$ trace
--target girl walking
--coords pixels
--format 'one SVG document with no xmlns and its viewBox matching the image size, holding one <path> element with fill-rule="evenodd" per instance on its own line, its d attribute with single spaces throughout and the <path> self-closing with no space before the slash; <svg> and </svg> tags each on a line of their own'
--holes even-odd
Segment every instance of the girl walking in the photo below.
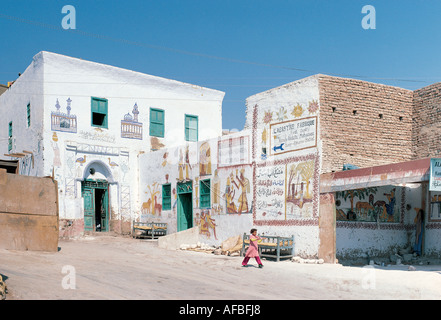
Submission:
<svg viewBox="0 0 441 320">
<path fill-rule="evenodd" d="M 252 228 L 250 232 L 250 242 L 249 247 L 246 252 L 244 260 L 242 262 L 242 266 L 247 266 L 247 264 L 250 259 L 251 258 L 255 258 L 260 268 L 264 267 L 260 259 L 258 249 L 258 243 L 262 241 L 264 238 L 257 236 L 257 229 Z"/>
</svg>

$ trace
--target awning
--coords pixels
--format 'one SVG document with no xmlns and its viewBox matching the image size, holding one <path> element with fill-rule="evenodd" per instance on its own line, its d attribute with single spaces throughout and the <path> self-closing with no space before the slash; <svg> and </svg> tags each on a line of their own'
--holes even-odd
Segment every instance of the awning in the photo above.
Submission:
<svg viewBox="0 0 441 320">
<path fill-rule="evenodd" d="M 325 173 L 320 175 L 320 193 L 325 193 L 356 189 L 389 185 L 398 185 L 402 184 L 429 181 L 430 173 L 430 158 L 425 158 L 417 160 L 373 167 L 356 169 L 330 173 Z"/>
</svg>

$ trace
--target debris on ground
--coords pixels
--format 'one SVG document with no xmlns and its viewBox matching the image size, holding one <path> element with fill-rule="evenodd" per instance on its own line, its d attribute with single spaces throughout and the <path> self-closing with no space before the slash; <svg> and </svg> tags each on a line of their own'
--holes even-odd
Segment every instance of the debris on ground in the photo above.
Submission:
<svg viewBox="0 0 441 320">
<path fill-rule="evenodd" d="M 239 256 L 242 249 L 243 243 L 242 236 L 238 235 L 240 236 L 234 236 L 229 238 L 222 242 L 221 247 L 221 254 L 225 255 L 234 256 Z"/>
<path fill-rule="evenodd" d="M 302 258 L 298 256 L 296 256 L 291 259 L 292 262 L 303 264 L 323 264 L 324 262 L 324 260 L 322 259 L 310 259 Z"/>
<path fill-rule="evenodd" d="M 208 245 L 204 243 L 199 242 L 195 244 L 181 244 L 180 247 L 181 250 L 195 251 L 200 252 L 213 253 L 216 249 L 216 247 Z"/>
<path fill-rule="evenodd" d="M 192 244 L 181 244 L 180 247 L 181 250 L 195 251 L 200 252 L 212 253 L 216 255 L 239 256 L 242 249 L 242 236 L 234 236 L 229 238 L 222 242 L 221 246 L 213 246 L 200 242 Z"/>
</svg>

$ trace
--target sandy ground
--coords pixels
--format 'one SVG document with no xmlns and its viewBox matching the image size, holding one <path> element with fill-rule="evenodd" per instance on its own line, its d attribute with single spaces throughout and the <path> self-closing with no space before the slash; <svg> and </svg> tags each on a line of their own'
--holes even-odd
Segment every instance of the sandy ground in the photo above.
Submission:
<svg viewBox="0 0 441 320">
<path fill-rule="evenodd" d="M 291 300 L 304 299 L 323 300 L 348 299 L 352 300 L 367 299 L 371 300 L 396 299 L 441 299 L 441 265 L 415 266 L 416 270 L 409 271 L 408 266 L 364 267 L 345 266 L 338 264 L 299 264 L 287 260 L 279 262 L 264 259 L 264 269 L 257 268 L 255 261 L 251 259 L 249 267 L 241 267 L 241 257 L 235 257 L 183 250 L 172 251 L 158 248 L 157 241 L 109 235 L 93 235 L 74 240 L 59 242 L 59 251 L 54 253 L 4 250 L 0 250 L 0 272 L 6 280 L 8 288 L 7 300 L 72 300 L 93 300 L 97 299 L 114 300 L 170 300 L 247 300 L 251 299 L 266 300 Z"/>
</svg>

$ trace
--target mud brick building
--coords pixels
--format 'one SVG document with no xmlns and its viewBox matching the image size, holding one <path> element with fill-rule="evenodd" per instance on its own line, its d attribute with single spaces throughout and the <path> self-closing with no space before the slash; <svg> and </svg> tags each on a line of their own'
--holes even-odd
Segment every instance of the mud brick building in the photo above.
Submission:
<svg viewBox="0 0 441 320">
<path fill-rule="evenodd" d="M 319 79 L 321 132 L 323 163 L 322 172 L 341 171 L 344 164 L 351 164 L 361 167 L 366 167 L 410 160 L 413 156 L 412 144 L 413 106 L 413 92 L 405 89 L 358 80 L 320 75 Z"/>
</svg>

